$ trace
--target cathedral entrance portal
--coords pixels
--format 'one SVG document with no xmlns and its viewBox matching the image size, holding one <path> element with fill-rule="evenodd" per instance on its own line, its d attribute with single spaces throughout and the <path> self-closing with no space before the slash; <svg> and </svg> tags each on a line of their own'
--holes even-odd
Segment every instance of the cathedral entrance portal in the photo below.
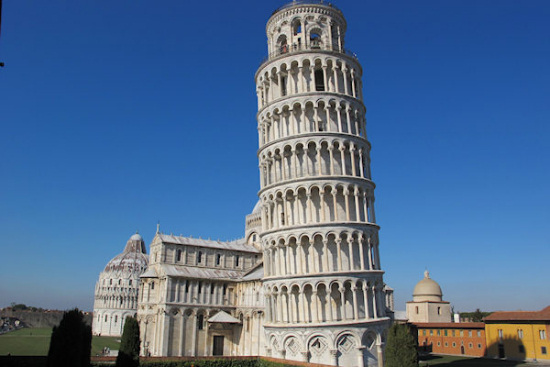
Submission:
<svg viewBox="0 0 550 367">
<path fill-rule="evenodd" d="M 223 355 L 224 345 L 224 336 L 214 336 L 213 339 L 213 348 L 212 348 L 214 356 Z"/>
</svg>

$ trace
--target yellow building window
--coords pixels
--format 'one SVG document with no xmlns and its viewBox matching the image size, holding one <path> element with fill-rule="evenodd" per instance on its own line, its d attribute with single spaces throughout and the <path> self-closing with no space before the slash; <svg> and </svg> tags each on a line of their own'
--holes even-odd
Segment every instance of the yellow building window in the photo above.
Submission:
<svg viewBox="0 0 550 367">
<path fill-rule="evenodd" d="M 544 330 L 539 330 L 539 336 L 541 340 L 545 340 L 546 338 L 546 331 Z"/>
<path fill-rule="evenodd" d="M 500 341 L 502 341 L 503 337 L 503 331 L 502 329 L 498 329 L 498 336 Z"/>
<path fill-rule="evenodd" d="M 522 339 L 524 335 L 523 332 L 523 330 L 522 329 L 518 329 L 517 332 L 519 340 L 520 339 Z"/>
<path fill-rule="evenodd" d="M 547 348 L 544 346 L 542 346 L 541 349 L 541 354 L 546 355 L 547 353 Z"/>
</svg>

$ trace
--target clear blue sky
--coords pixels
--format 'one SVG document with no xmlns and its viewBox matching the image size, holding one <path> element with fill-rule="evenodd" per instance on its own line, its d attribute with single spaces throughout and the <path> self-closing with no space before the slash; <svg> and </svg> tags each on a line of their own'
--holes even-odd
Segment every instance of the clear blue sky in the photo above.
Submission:
<svg viewBox="0 0 550 367">
<path fill-rule="evenodd" d="M 127 239 L 138 229 L 149 244 L 158 220 L 166 233 L 229 239 L 243 236 L 245 215 L 254 207 L 258 187 L 255 71 L 266 52 L 265 22 L 282 1 L 175 1 L 119 0 L 115 1 L 5 0 L 0 41 L 0 60 L 7 64 L 0 72 L 0 308 L 14 302 L 65 309 L 76 306 L 91 311 L 95 281 L 108 260 L 121 252 Z M 397 308 L 402 310 L 426 267 L 443 288 L 444 296 L 458 310 L 539 309 L 550 304 L 548 265 L 550 254 L 550 150 L 550 5 L 548 1 L 431 0 L 334 1 L 348 19 L 347 47 L 357 53 L 363 66 L 368 135 L 372 145 L 372 171 L 375 182 L 377 219 L 381 227 L 381 256 L 386 282 L 395 289 Z"/>
</svg>

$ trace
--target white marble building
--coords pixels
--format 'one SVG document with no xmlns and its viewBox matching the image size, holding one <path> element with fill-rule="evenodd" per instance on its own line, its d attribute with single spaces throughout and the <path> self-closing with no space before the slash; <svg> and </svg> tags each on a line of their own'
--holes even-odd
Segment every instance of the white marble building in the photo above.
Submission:
<svg viewBox="0 0 550 367">
<path fill-rule="evenodd" d="M 344 48 L 346 22 L 341 11 L 327 3 L 292 2 L 276 11 L 267 22 L 268 58 L 259 68 L 255 76 L 258 100 L 259 151 L 262 213 L 260 239 L 264 253 L 264 284 L 266 295 L 266 314 L 264 328 L 266 335 L 266 354 L 281 358 L 345 366 L 382 365 L 384 334 L 390 322 L 386 309 L 385 287 L 380 262 L 378 232 L 374 208 L 374 186 L 370 170 L 370 144 L 367 139 L 365 113 L 362 91 L 362 68 L 355 55 Z"/>
<path fill-rule="evenodd" d="M 257 71 L 255 77 L 258 100 L 258 115 L 260 184 L 259 201 L 245 221 L 245 237 L 241 240 L 225 242 L 169 235 L 157 231 L 151 244 L 149 266 L 141 276 L 136 317 L 140 325 L 142 355 L 165 356 L 260 355 L 343 366 L 382 366 L 385 335 L 393 310 L 393 290 L 384 284 L 379 252 L 379 240 L 374 208 L 374 186 L 370 170 L 370 144 L 367 139 L 362 89 L 362 68 L 355 55 L 344 49 L 346 22 L 341 11 L 327 2 L 291 2 L 275 11 L 267 23 L 268 55 Z"/>
<path fill-rule="evenodd" d="M 125 320 L 127 316 L 135 316 L 137 310 L 140 276 L 147 268 L 148 259 L 144 242 L 142 237 L 136 233 L 130 237 L 122 253 L 114 257 L 106 266 L 103 272 L 101 272 L 95 288 L 94 307 L 94 316 L 92 326 L 93 335 L 112 336 L 121 336 L 123 329 Z"/>
</svg>

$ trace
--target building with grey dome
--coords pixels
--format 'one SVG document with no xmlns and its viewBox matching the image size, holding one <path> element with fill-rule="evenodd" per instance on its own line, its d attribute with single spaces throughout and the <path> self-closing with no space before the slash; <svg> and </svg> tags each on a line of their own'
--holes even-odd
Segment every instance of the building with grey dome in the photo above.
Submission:
<svg viewBox="0 0 550 367">
<path fill-rule="evenodd" d="M 440 285 L 430 277 L 429 272 L 426 270 L 424 274 L 424 278 L 417 283 L 413 292 L 413 301 L 406 302 L 406 310 L 408 321 L 412 323 L 443 322 L 451 322 L 452 318 L 450 304 L 449 302 L 443 300 L 443 294 Z"/>
<path fill-rule="evenodd" d="M 144 241 L 141 235 L 137 233 L 130 237 L 122 253 L 111 259 L 101 273 L 95 287 L 94 314 L 92 329 L 94 335 L 111 336 L 121 336 L 126 316 L 136 316 L 138 304 L 138 294 L 141 274 L 146 270 L 148 263 L 148 258 Z"/>
</svg>

